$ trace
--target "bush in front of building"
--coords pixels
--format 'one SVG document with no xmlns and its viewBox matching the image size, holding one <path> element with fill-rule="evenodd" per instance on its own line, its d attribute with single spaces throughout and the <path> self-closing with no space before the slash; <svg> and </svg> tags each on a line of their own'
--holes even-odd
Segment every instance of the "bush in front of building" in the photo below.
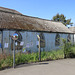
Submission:
<svg viewBox="0 0 75 75">
<path fill-rule="evenodd" d="M 17 53 L 15 56 L 15 63 L 16 65 L 28 63 L 37 62 L 39 61 L 39 53 L 37 52 L 35 53 L 27 53 L 29 54 L 23 53 Z M 63 51 L 61 50 L 51 50 L 53 51 L 44 52 L 46 51 L 41 52 L 41 61 L 49 60 L 53 60 L 63 58 Z M 4 54 L 1 54 L 0 57 L 0 69 L 2 69 L 6 67 L 6 68 L 11 67 L 12 67 L 13 63 L 13 56 Z"/>
<path fill-rule="evenodd" d="M 65 40 L 64 38 L 63 41 L 64 45 L 63 46 L 64 58 L 75 58 L 75 46 L 72 45 L 71 42 L 67 42 L 66 38 Z"/>
<path fill-rule="evenodd" d="M 12 65 L 13 60 L 12 56 L 4 54 L 0 54 L 0 69 L 4 69 L 6 67 L 11 67 Z"/>
<path fill-rule="evenodd" d="M 38 53 L 32 53 L 28 54 L 22 53 L 17 53 L 15 57 L 15 62 L 17 65 L 20 64 L 28 63 L 33 62 L 37 62 L 38 60 Z"/>
<path fill-rule="evenodd" d="M 23 64 L 28 63 L 38 62 L 39 60 L 39 53 L 37 52 L 35 53 L 17 53 L 15 56 L 15 65 Z M 63 49 L 59 49 L 61 50 L 55 50 L 49 51 L 45 52 L 47 51 L 42 51 L 41 54 L 41 61 L 45 61 L 54 60 L 63 59 L 64 58 L 64 54 Z M 12 67 L 13 65 L 13 56 L 4 54 L 0 54 L 0 69 L 9 68 L 7 67 Z M 73 53 L 72 56 L 74 54 L 75 56 L 75 47 L 73 47 L 70 49 L 73 51 L 67 54 Z M 70 56 L 71 56 L 71 55 L 70 54 Z"/>
</svg>

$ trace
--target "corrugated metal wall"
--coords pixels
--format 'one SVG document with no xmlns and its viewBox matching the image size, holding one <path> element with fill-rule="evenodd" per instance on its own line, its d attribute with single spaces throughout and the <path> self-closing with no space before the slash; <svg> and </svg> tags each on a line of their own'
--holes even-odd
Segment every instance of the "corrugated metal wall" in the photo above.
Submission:
<svg viewBox="0 0 75 75">
<path fill-rule="evenodd" d="M 24 31 L 20 31 L 20 33 L 22 36 L 22 41 L 19 43 L 22 43 L 22 47 L 19 51 L 17 47 L 16 49 L 16 52 L 21 51 L 25 51 L 23 52 L 27 51 L 36 52 L 38 51 L 37 43 L 38 45 L 38 40 L 37 35 L 40 35 L 40 32 L 32 32 Z M 45 38 L 45 47 L 40 49 L 43 51 L 44 49 L 46 51 L 55 50 L 60 48 L 60 46 L 55 46 L 55 41 L 56 33 L 43 33 L 43 34 Z M 4 30 L 3 33 L 3 52 L 8 53 L 12 53 L 12 40 L 11 38 L 12 34 L 16 31 L 10 31 L 12 30 L 8 31 L 10 30 Z M 68 34 L 59 34 L 61 38 L 63 38 L 67 39 Z M 1 39 L 2 33 L 1 35 L 0 33 L 0 41 Z M 73 40 L 71 40 L 72 42 L 73 44 Z M 73 35 L 73 34 L 72 33 L 72 35 Z M 62 44 L 62 41 L 61 42 Z M 16 46 L 16 43 L 15 44 Z M 1 51 L 1 48 L 0 50 Z M 2 52 L 0 52 L 0 53 L 1 53 Z"/>
</svg>

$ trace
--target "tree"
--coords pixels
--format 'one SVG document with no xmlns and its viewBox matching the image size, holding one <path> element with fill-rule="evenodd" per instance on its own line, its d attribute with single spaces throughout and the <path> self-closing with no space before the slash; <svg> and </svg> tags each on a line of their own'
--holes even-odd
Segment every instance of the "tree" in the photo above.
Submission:
<svg viewBox="0 0 75 75">
<path fill-rule="evenodd" d="M 53 21 L 62 22 L 65 26 L 70 25 L 72 26 L 73 22 L 72 24 L 71 19 L 66 19 L 66 18 L 63 14 L 59 15 L 59 12 L 58 15 L 57 13 L 55 17 L 54 15 L 52 19 Z"/>
</svg>

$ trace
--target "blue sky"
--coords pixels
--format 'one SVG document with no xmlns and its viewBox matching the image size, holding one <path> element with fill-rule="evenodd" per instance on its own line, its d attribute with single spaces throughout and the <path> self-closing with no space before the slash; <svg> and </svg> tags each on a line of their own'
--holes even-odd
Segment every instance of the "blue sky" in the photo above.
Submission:
<svg viewBox="0 0 75 75">
<path fill-rule="evenodd" d="M 66 20 L 67 19 L 71 18 L 73 23 L 75 24 L 75 0 L 0 0 L 0 6 L 8 8 L 14 9 L 24 14 L 25 15 L 36 17 L 47 19 L 50 19 L 51 20 L 53 16 L 55 16 L 58 12 L 60 14 L 64 14 L 66 16 Z"/>
</svg>

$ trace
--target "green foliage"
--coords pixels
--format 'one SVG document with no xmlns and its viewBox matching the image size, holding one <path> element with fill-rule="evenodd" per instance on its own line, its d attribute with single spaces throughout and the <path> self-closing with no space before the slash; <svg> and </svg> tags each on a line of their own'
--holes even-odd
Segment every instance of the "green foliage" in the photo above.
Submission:
<svg viewBox="0 0 75 75">
<path fill-rule="evenodd" d="M 63 59 L 64 57 L 64 52 L 66 55 L 66 57 L 74 57 L 75 55 L 75 46 L 72 47 L 70 43 L 66 43 L 66 41 L 67 40 L 63 39 L 64 45 L 64 50 L 62 49 L 58 50 L 46 51 L 48 52 L 45 51 L 41 52 L 41 61 L 43 61 L 48 60 L 46 61 L 52 60 Z M 15 56 L 15 64 L 17 65 L 26 63 L 37 62 L 39 61 L 39 53 L 38 52 L 36 53 L 27 54 L 25 53 L 17 53 Z M 7 67 L 11 67 L 13 64 L 13 57 L 12 56 L 3 54 L 4 55 L 0 55 L 0 69 Z"/>
<path fill-rule="evenodd" d="M 17 65 L 27 63 L 36 62 L 40 61 L 37 59 L 39 59 L 39 55 L 38 52 L 36 53 L 27 54 L 23 53 L 17 53 L 15 56 L 15 64 Z M 63 58 L 62 56 L 63 56 L 62 50 L 55 50 L 57 51 L 53 51 L 45 52 L 46 51 L 41 52 L 41 61 L 48 60 L 53 60 Z M 3 54 L 2 56 L 1 54 L 0 63 L 0 69 L 4 68 L 5 67 L 11 67 L 13 64 L 13 56 L 8 55 L 8 56 Z"/>
<path fill-rule="evenodd" d="M 69 54 L 70 59 L 71 58 L 75 58 L 75 46 L 72 46 L 71 48 L 71 52 Z"/>
<path fill-rule="evenodd" d="M 23 53 L 18 53 L 17 55 L 16 53 L 15 61 L 18 66 L 18 64 L 27 63 L 34 62 L 38 61 L 38 53 L 25 54 Z"/>
<path fill-rule="evenodd" d="M 54 21 L 61 22 L 65 25 L 72 25 L 74 23 L 71 23 L 71 19 L 66 19 L 66 18 L 63 14 L 59 15 L 59 14 L 59 13 L 55 15 L 57 16 L 54 16 L 52 20 Z"/>
<path fill-rule="evenodd" d="M 72 42 L 67 42 L 67 40 L 66 39 L 62 39 L 63 41 L 63 46 L 64 50 L 63 48 L 64 56 L 64 58 L 70 58 L 75 57 L 74 54 L 75 56 L 74 52 L 73 48 L 72 50 L 73 46 L 71 43 Z"/>
<path fill-rule="evenodd" d="M 66 57 L 70 57 L 69 54 L 70 52 L 71 54 L 71 43 L 69 42 L 67 43 L 65 43 L 64 48 L 65 59 Z"/>
<path fill-rule="evenodd" d="M 46 52 L 45 51 L 41 53 L 41 57 L 42 61 L 45 60 L 54 60 L 64 58 L 64 55 L 63 50 L 59 49 L 61 50 L 54 50 Z"/>
<path fill-rule="evenodd" d="M 8 56 L 4 54 L 1 54 L 0 57 L 1 55 L 0 60 L 0 69 L 5 68 L 3 67 L 8 67 L 12 66 L 12 60 L 13 62 L 12 56 L 8 55 Z"/>
</svg>

